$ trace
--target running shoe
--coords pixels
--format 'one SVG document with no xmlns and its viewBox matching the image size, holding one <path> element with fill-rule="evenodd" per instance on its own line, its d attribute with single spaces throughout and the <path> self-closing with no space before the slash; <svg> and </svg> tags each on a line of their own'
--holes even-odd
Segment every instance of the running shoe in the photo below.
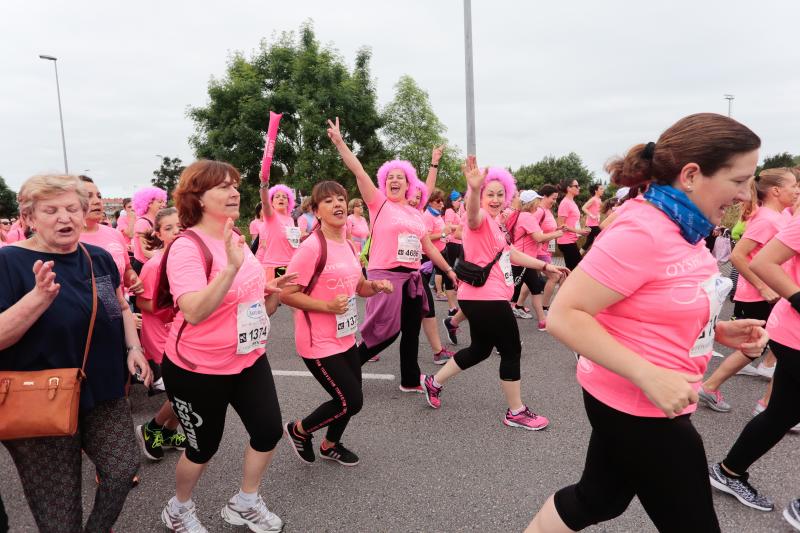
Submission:
<svg viewBox="0 0 800 533">
<path fill-rule="evenodd" d="M 758 399 L 757 403 L 752 412 L 752 416 L 756 416 L 762 412 L 766 409 L 766 405 L 763 403 L 762 399 Z M 796 432 L 800 432 L 800 423 L 791 428 L 789 431 Z"/>
<path fill-rule="evenodd" d="M 459 309 L 458 308 L 448 309 L 448 317 L 450 317 L 454 316 L 458 313 Z"/>
<path fill-rule="evenodd" d="M 749 364 L 746 365 L 746 366 L 739 370 L 736 374 L 737 375 L 754 376 L 760 376 L 760 375 L 757 370 L 757 368 Z"/>
<path fill-rule="evenodd" d="M 249 508 L 244 508 L 237 505 L 237 496 L 232 497 L 226 505 L 221 510 L 221 517 L 228 523 L 234 525 L 246 525 L 252 532 L 259 533 L 278 532 L 282 530 L 283 526 L 282 520 L 268 509 L 260 494 L 257 499 L 257 504 Z"/>
<path fill-rule="evenodd" d="M 772 379 L 774 375 L 775 369 L 775 365 L 768 367 L 762 362 L 756 367 L 756 373 L 760 376 L 768 379 Z"/>
<path fill-rule="evenodd" d="M 532 319 L 533 317 L 530 313 L 525 310 L 524 308 L 514 307 L 512 311 L 515 317 L 521 319 Z"/>
<path fill-rule="evenodd" d="M 707 391 L 702 387 L 698 390 L 698 394 L 700 401 L 712 410 L 717 412 L 726 413 L 731 410 L 731 405 L 726 402 L 720 390 L 714 391 Z"/>
<path fill-rule="evenodd" d="M 791 502 L 783 512 L 783 516 L 786 521 L 793 527 L 800 532 L 800 499 L 796 499 Z"/>
<path fill-rule="evenodd" d="M 374 356 L 367 361 L 369 362 L 376 362 L 380 361 L 380 356 L 378 355 L 376 355 Z"/>
<path fill-rule="evenodd" d="M 549 425 L 549 419 L 531 412 L 529 408 L 525 406 L 522 412 L 515 415 L 511 413 L 511 409 L 507 409 L 503 423 L 510 427 L 517 427 L 525 430 L 536 431 L 543 429 Z"/>
<path fill-rule="evenodd" d="M 162 447 L 164 449 L 175 449 L 184 450 L 186 447 L 186 436 L 178 430 L 170 430 L 165 427 L 162 431 L 163 438 Z"/>
<path fill-rule="evenodd" d="M 338 462 L 340 464 L 350 467 L 357 465 L 359 462 L 358 456 L 354 453 L 346 448 L 340 442 L 327 449 L 320 447 L 320 455 L 322 459 Z"/>
<path fill-rule="evenodd" d="M 455 355 L 455 353 L 444 348 L 440 352 L 433 354 L 433 363 L 437 365 L 443 365 L 451 358 Z"/>
<path fill-rule="evenodd" d="M 300 460 L 307 464 L 312 464 L 315 460 L 315 455 L 312 442 L 313 440 L 313 435 L 301 435 L 296 430 L 296 421 L 290 421 L 285 425 L 284 429 L 287 437 L 292 445 L 293 450 Z"/>
<path fill-rule="evenodd" d="M 748 479 L 748 472 L 738 477 L 733 477 L 726 475 L 718 463 L 711 463 L 708 468 L 710 481 L 712 486 L 723 492 L 733 495 L 738 501 L 746 506 L 762 511 L 772 511 L 774 506 L 771 500 L 764 496 L 759 495 L 757 490 L 749 484 Z"/>
<path fill-rule="evenodd" d="M 451 344 L 456 345 L 458 344 L 457 331 L 458 333 L 458 326 L 452 324 L 451 317 L 443 319 L 443 323 L 446 329 L 448 338 Z"/>
<path fill-rule="evenodd" d="M 432 408 L 436 409 L 440 408 L 441 404 L 439 397 L 443 387 L 436 387 L 433 382 L 433 376 L 429 376 L 423 375 L 421 381 L 422 387 L 424 390 L 427 402 Z"/>
<path fill-rule="evenodd" d="M 425 392 L 424 391 L 422 386 L 416 386 L 408 387 L 401 385 L 400 384 L 399 389 L 400 391 L 406 393 L 417 393 L 421 394 Z"/>
<path fill-rule="evenodd" d="M 168 530 L 177 533 L 208 533 L 208 530 L 203 526 L 198 517 L 196 511 L 196 506 L 192 503 L 183 509 L 183 513 L 173 514 L 170 509 L 170 505 L 168 502 L 161 514 L 161 518 L 162 522 Z"/>
<path fill-rule="evenodd" d="M 163 446 L 164 442 L 162 428 L 151 428 L 148 422 L 142 425 L 138 425 L 135 429 L 135 434 L 144 455 L 149 459 L 153 461 L 158 461 L 162 459 L 164 455 Z"/>
<path fill-rule="evenodd" d="M 546 321 L 539 321 L 537 327 L 538 331 L 543 332 L 547 330 L 546 327 L 547 329 Z"/>
</svg>

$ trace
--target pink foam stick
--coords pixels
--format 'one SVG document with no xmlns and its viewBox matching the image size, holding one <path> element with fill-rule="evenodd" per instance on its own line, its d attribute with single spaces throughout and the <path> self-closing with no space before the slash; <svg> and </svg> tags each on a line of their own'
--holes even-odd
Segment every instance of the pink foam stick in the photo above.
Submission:
<svg viewBox="0 0 800 533">
<path fill-rule="evenodd" d="M 265 137 L 265 144 L 261 167 L 261 181 L 265 182 L 269 181 L 270 173 L 270 169 L 274 153 L 274 149 L 280 121 L 283 113 L 275 113 L 270 110 L 270 118 L 267 133 Z"/>
</svg>

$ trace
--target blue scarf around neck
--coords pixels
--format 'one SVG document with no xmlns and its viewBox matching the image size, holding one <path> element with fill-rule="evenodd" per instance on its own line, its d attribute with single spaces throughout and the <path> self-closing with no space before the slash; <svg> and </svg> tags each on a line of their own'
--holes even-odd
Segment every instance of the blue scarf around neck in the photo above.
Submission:
<svg viewBox="0 0 800 533">
<path fill-rule="evenodd" d="M 668 185 L 651 184 L 643 199 L 645 199 L 668 216 L 680 229 L 682 237 L 691 244 L 695 245 L 708 236 L 714 228 L 713 224 L 704 216 L 684 192 Z"/>
<path fill-rule="evenodd" d="M 429 212 L 433 215 L 438 217 L 439 216 L 441 215 L 441 211 L 438 210 L 428 205 L 426 209 Z"/>
</svg>

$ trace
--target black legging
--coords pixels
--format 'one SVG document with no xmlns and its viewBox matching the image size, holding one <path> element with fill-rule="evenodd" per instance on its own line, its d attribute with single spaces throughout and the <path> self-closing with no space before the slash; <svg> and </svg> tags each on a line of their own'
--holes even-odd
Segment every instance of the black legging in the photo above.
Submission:
<svg viewBox="0 0 800 533">
<path fill-rule="evenodd" d="M 751 419 L 744 428 L 723 462 L 726 468 L 739 475 L 744 474 L 752 464 L 774 447 L 792 427 L 800 423 L 800 351 L 785 346 L 774 341 L 770 341 L 770 347 L 778 361 L 774 372 L 772 393 L 766 409 Z"/>
<path fill-rule="evenodd" d="M 454 356 L 454 360 L 460 369 L 465 370 L 488 358 L 493 348 L 497 348 L 501 358 L 499 370 L 500 379 L 504 381 L 520 381 L 520 366 L 521 344 L 517 322 L 507 301 L 501 300 L 459 300 L 460 307 L 469 321 L 471 338 L 470 346 L 458 351 Z"/>
<path fill-rule="evenodd" d="M 339 442 L 351 418 L 361 410 L 363 403 L 361 369 L 358 349 L 355 344 L 343 353 L 317 359 L 310 359 L 302 358 L 304 363 L 312 374 L 333 399 L 322 404 L 302 421 L 302 427 L 309 434 L 327 426 L 326 440 L 335 443 Z"/>
<path fill-rule="evenodd" d="M 8 520 L 2 500 L 0 497 L 0 533 L 7 533 L 9 530 Z"/>
<path fill-rule="evenodd" d="M 590 232 L 585 241 L 583 248 L 584 250 L 588 251 L 591 247 L 595 239 L 600 232 L 600 226 L 588 226 Z"/>
<path fill-rule="evenodd" d="M 538 270 L 514 265 L 512 265 L 512 272 L 514 283 L 514 293 L 511 301 L 515 303 L 517 302 L 521 291 L 522 285 L 525 284 L 533 295 L 537 295 L 542 293 L 545 285 L 544 281 Z"/>
<path fill-rule="evenodd" d="M 579 251 L 577 243 L 571 243 L 567 244 L 559 244 L 557 245 L 563 256 L 564 257 L 565 265 L 568 269 L 573 270 L 580 262 L 582 257 Z"/>
<path fill-rule="evenodd" d="M 576 485 L 566 487 L 555 493 L 554 501 L 557 512 L 566 525 L 574 531 L 617 517 L 627 509 L 633 497 L 637 496 L 658 531 L 669 532 L 697 531 L 707 533 L 720 531 L 713 503 L 702 439 L 692 424 L 689 415 L 678 416 L 674 419 L 639 417 L 620 412 L 602 403 L 584 391 L 584 405 L 592 429 L 582 477 Z"/>
<path fill-rule="evenodd" d="M 388 339 L 370 348 L 363 342 L 359 345 L 360 361 L 362 365 L 388 347 L 400 336 L 401 386 L 406 387 L 418 387 L 420 383 L 420 368 L 418 363 L 419 337 L 421 329 L 422 313 L 422 297 L 409 298 L 407 288 L 408 280 L 402 287 L 395 287 L 394 291 L 401 290 L 402 295 L 400 331 Z M 433 302 L 428 302 L 431 307 Z"/>
</svg>

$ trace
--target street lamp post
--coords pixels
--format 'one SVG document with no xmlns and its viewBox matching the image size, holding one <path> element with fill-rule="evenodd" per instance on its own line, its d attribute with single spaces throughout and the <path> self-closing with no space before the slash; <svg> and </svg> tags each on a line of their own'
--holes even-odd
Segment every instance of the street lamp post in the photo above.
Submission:
<svg viewBox="0 0 800 533">
<path fill-rule="evenodd" d="M 467 154 L 476 154 L 475 114 L 474 93 L 473 59 L 472 42 L 471 5 L 471 0 L 464 0 L 464 24 L 465 46 L 465 66 L 466 88 L 467 149 Z"/>
<path fill-rule="evenodd" d="M 64 125 L 63 121 L 62 108 L 60 94 L 60 90 L 57 67 L 57 58 L 53 56 L 40 54 L 39 58 L 46 60 L 53 61 L 55 71 L 57 90 L 59 114 L 62 142 L 63 156 L 64 160 L 65 172 L 67 174 L 69 173 L 68 168 L 65 140 Z"/>
<path fill-rule="evenodd" d="M 735 96 L 731 94 L 724 94 L 724 99 L 728 100 L 728 117 L 732 117 L 732 101 L 734 100 Z"/>
</svg>

